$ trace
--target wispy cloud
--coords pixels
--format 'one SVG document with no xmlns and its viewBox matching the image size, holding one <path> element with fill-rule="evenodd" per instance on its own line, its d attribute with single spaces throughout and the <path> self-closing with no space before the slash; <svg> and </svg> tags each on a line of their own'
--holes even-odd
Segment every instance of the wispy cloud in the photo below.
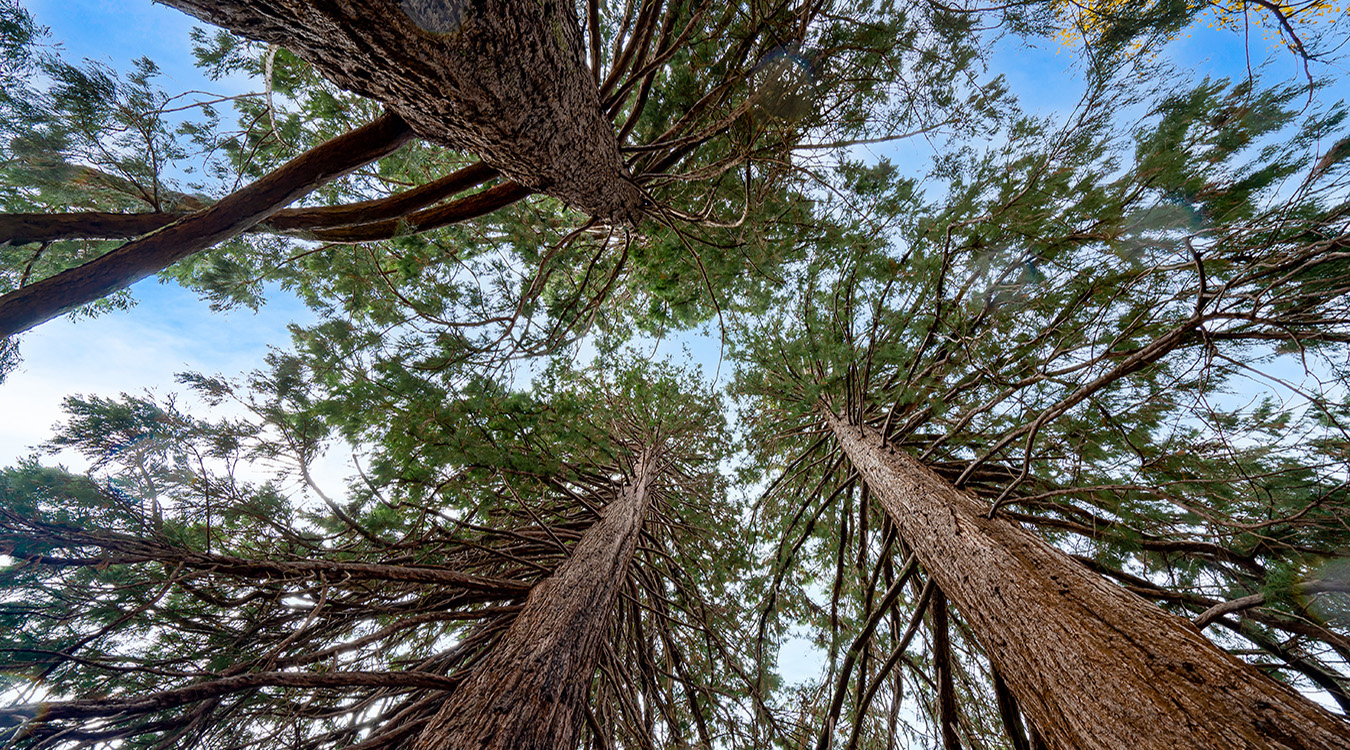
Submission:
<svg viewBox="0 0 1350 750">
<path fill-rule="evenodd" d="M 111 313 L 94 319 L 56 319 L 28 333 L 21 341 L 22 363 L 0 388 L 0 465 L 8 465 L 51 435 L 51 426 L 60 420 L 62 399 L 71 394 L 115 397 L 122 393 L 154 392 L 164 394 L 181 390 L 174 382 L 174 374 L 187 370 L 235 376 L 259 367 L 269 347 L 285 347 L 289 344 L 288 322 L 312 318 L 298 302 L 278 293 L 257 313 L 247 310 L 224 313 L 212 312 L 204 301 L 178 287 L 147 280 L 132 289 L 143 302 L 129 311 Z"/>
</svg>

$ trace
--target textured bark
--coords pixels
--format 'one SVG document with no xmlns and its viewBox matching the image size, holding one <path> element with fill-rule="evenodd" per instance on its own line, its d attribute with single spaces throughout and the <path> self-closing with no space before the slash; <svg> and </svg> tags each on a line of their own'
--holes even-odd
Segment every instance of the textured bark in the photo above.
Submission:
<svg viewBox="0 0 1350 750">
<path fill-rule="evenodd" d="M 645 458 L 638 465 L 633 479 L 603 511 L 603 518 L 586 531 L 566 561 L 548 578 L 533 588 L 521 613 L 497 646 L 434 717 L 413 744 L 415 750 L 569 750 L 577 745 L 590 687 L 617 597 L 638 542 L 649 500 L 650 464 Z"/>
<path fill-rule="evenodd" d="M 249 229 L 306 193 L 365 164 L 392 153 L 413 137 L 407 125 L 396 116 L 387 114 L 374 122 L 314 148 L 258 181 L 203 210 L 86 263 L 0 297 L 0 340 L 126 287 L 189 256 Z"/>
<path fill-rule="evenodd" d="M 1135 750 L 1297 748 L 1303 750 L 1342 750 L 1350 745 L 1350 725 L 1210 643 L 1189 621 L 1166 612 L 1094 574 L 1019 525 L 1002 518 L 985 518 L 986 505 L 958 490 L 907 453 L 887 448 L 876 429 L 848 424 L 842 417 L 826 412 L 826 421 L 846 454 L 933 578 L 961 613 L 1047 746 L 1056 750 L 1130 749 Z"/>
<path fill-rule="evenodd" d="M 333 83 L 382 102 L 405 118 L 423 138 L 474 154 L 526 188 L 552 195 L 583 211 L 609 221 L 636 222 L 643 197 L 622 162 L 614 129 L 602 114 L 596 84 L 584 62 L 583 43 L 574 5 L 570 0 L 162 0 L 166 4 L 244 36 L 281 45 L 312 64 Z"/>
<path fill-rule="evenodd" d="M 188 214 L 156 213 L 136 213 L 128 214 L 104 212 L 78 212 L 61 214 L 33 213 L 0 214 L 0 246 L 50 242 L 77 239 L 101 240 L 132 239 L 165 226 Z"/>
<path fill-rule="evenodd" d="M 515 182 L 507 182 L 479 192 L 433 207 L 418 211 L 401 218 L 328 229 L 316 229 L 306 232 L 304 236 L 319 241 L 345 243 L 378 241 L 405 235 L 423 232 L 487 215 L 521 200 L 530 195 L 531 191 Z"/>
</svg>

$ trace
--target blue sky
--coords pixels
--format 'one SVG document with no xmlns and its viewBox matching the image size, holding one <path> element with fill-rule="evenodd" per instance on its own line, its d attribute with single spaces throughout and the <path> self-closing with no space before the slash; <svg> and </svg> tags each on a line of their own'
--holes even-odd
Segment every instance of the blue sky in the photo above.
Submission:
<svg viewBox="0 0 1350 750">
<path fill-rule="evenodd" d="M 174 391 L 173 375 L 188 370 L 237 376 L 259 366 L 269 346 L 284 346 L 288 341 L 287 322 L 309 318 L 308 310 L 283 295 L 273 295 L 274 301 L 257 314 L 245 309 L 224 314 L 212 312 L 206 303 L 176 285 L 166 285 L 150 279 L 133 288 L 142 302 L 134 309 L 93 318 L 52 320 L 27 334 L 21 341 L 22 363 L 0 388 L 0 465 L 11 465 L 16 457 L 29 454 L 29 447 L 47 438 L 61 415 L 61 399 L 70 394 L 113 396 L 150 390 L 162 395 Z"/>
<path fill-rule="evenodd" d="M 173 374 L 187 369 L 235 376 L 259 365 L 269 346 L 284 346 L 288 340 L 286 323 L 310 315 L 299 303 L 281 294 L 270 295 L 271 303 L 258 314 L 245 310 L 224 314 L 211 312 L 207 303 L 179 287 L 149 279 L 133 287 L 140 304 L 131 310 L 75 320 L 67 317 L 51 321 L 26 334 L 21 341 L 23 363 L 0 388 L 0 465 L 8 465 L 50 435 L 50 427 L 59 420 L 61 399 L 70 394 L 113 396 L 150 389 L 162 393 L 173 391 Z M 200 90 L 234 94 L 242 89 L 239 81 L 212 82 L 200 76 L 194 67 L 188 31 L 199 22 L 180 12 L 145 0 L 22 0 L 21 4 L 51 31 L 49 42 L 58 44 L 67 60 L 91 59 L 125 71 L 134 59 L 144 54 L 162 65 L 165 91 Z"/>
<path fill-rule="evenodd" d="M 219 85 L 201 78 L 194 67 L 188 33 L 192 27 L 205 25 L 182 12 L 145 0 L 21 0 L 20 4 L 42 24 L 51 30 L 50 41 L 60 44 L 67 59 L 74 61 L 87 58 L 125 70 L 132 59 L 142 56 L 149 57 L 161 66 L 171 82 L 181 89 L 219 89 Z"/>
</svg>

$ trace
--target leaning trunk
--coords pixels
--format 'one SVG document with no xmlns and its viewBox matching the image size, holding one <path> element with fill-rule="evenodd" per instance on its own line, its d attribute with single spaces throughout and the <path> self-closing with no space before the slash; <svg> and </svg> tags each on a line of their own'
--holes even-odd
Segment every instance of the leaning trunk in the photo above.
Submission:
<svg viewBox="0 0 1350 750">
<path fill-rule="evenodd" d="M 650 462 L 643 456 L 632 479 L 603 511 L 602 518 L 586 531 L 568 559 L 553 574 L 533 588 L 521 613 L 490 655 L 475 667 L 471 677 L 438 712 L 412 745 L 415 750 L 567 750 L 576 746 L 584 718 L 588 693 L 616 599 L 637 545 L 648 505 Z"/>
<path fill-rule="evenodd" d="M 984 505 L 944 480 L 908 454 L 888 448 L 877 430 L 850 424 L 828 411 L 825 417 L 837 441 L 923 564 L 967 621 L 993 664 L 1049 747 L 1064 750 L 1129 747 L 1135 750 L 1295 748 L 1311 750 L 1345 749 L 1350 726 L 1212 644 L 1189 621 L 1166 612 L 1090 572 L 1021 526 L 1000 518 L 986 519 Z"/>
<path fill-rule="evenodd" d="M 474 154 L 526 188 L 552 195 L 585 212 L 609 221 L 636 221 L 642 198 L 621 159 L 614 129 L 601 112 L 597 87 L 584 58 L 581 32 L 572 0 L 182 0 L 161 0 L 171 6 L 246 37 L 281 45 L 315 66 L 329 81 L 383 103 L 402 116 L 422 138 Z"/>
<path fill-rule="evenodd" d="M 0 296 L 0 340 L 23 331 L 131 285 L 187 257 L 250 229 L 301 197 L 323 185 L 397 150 L 413 136 L 407 125 L 399 116 L 386 113 L 374 122 L 337 137 L 306 152 L 261 179 L 206 208 L 183 217 L 113 251 L 75 267 Z"/>
</svg>

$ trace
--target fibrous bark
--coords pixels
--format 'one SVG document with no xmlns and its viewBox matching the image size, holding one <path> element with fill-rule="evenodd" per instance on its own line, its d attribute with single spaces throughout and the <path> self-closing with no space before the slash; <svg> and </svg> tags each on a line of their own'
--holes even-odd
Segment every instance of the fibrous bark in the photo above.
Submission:
<svg viewBox="0 0 1350 750">
<path fill-rule="evenodd" d="M 645 454 L 631 480 L 603 511 L 602 518 L 586 531 L 566 561 L 530 592 L 524 608 L 500 642 L 423 730 L 413 745 L 414 750 L 566 750 L 576 746 L 585 715 L 587 697 L 615 603 L 638 542 L 649 501 L 651 463 Z"/>
<path fill-rule="evenodd" d="M 386 114 L 375 122 L 315 147 L 263 178 L 215 204 L 93 260 L 0 297 L 0 340 L 126 287 L 185 258 L 249 229 L 305 194 L 365 164 L 392 153 L 413 137 L 410 128 L 396 115 Z"/>
<path fill-rule="evenodd" d="M 246 37 L 281 45 L 315 66 L 329 80 L 361 95 L 377 99 L 405 118 L 422 138 L 474 154 L 526 188 L 552 195 L 583 211 L 609 221 L 632 222 L 638 219 L 642 197 L 621 159 L 614 129 L 602 114 L 596 84 L 584 60 L 582 37 L 573 3 L 560 0 L 162 0 L 167 4 Z"/>
<path fill-rule="evenodd" d="M 955 487 L 908 454 L 888 448 L 875 428 L 851 424 L 827 409 L 825 419 L 841 447 L 925 567 L 965 619 L 1020 705 L 1050 748 L 1068 750 L 1131 748 L 1135 750 L 1297 748 L 1303 750 L 1346 748 L 1350 725 L 1210 643 L 1189 621 L 1166 612 L 1098 576 L 1012 521 L 986 517 L 984 504 Z"/>
</svg>

